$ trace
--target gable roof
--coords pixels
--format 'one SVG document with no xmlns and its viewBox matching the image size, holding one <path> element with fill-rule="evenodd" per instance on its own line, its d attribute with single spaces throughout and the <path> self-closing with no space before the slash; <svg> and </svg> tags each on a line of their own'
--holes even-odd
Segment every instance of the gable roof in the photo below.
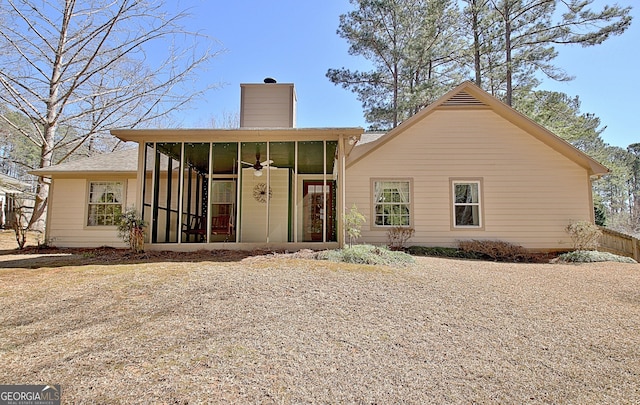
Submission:
<svg viewBox="0 0 640 405">
<path fill-rule="evenodd" d="M 373 141 L 357 146 L 347 160 L 347 167 L 351 166 L 402 133 L 415 124 L 437 110 L 454 109 L 489 109 L 528 133 L 537 139 L 587 170 L 590 176 L 600 176 L 606 174 L 609 170 L 594 159 L 579 150 L 566 141 L 532 120 L 483 90 L 470 81 L 465 81 L 413 116 L 403 122 L 385 135 Z"/>
<path fill-rule="evenodd" d="M 49 176 L 57 174 L 82 172 L 87 173 L 133 173 L 137 172 L 138 167 L 138 148 L 136 147 L 109 153 L 97 155 L 43 168 L 30 171 L 31 174 L 41 176 Z"/>
</svg>

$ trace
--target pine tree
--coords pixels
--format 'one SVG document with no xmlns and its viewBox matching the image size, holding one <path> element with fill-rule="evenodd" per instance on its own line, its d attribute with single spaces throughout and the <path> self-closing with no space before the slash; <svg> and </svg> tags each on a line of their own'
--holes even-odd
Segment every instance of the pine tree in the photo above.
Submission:
<svg viewBox="0 0 640 405">
<path fill-rule="evenodd" d="M 393 128 L 463 79 L 462 67 L 458 62 L 457 53 L 461 47 L 457 11 L 451 0 L 350 0 L 356 9 L 340 17 L 338 34 L 350 43 L 349 54 L 365 57 L 373 64 L 374 70 L 366 72 L 353 71 L 347 68 L 329 69 L 327 75 L 330 81 L 353 91 L 362 103 L 367 121 L 375 128 Z"/>
<path fill-rule="evenodd" d="M 470 17 L 471 25 L 467 24 L 467 29 L 474 40 L 474 63 L 477 83 L 479 73 L 487 75 L 491 83 L 491 92 L 495 94 L 496 78 L 501 78 L 499 85 L 507 104 L 512 105 L 514 93 L 517 89 L 531 89 L 539 84 L 535 76 L 539 73 L 554 80 L 571 80 L 572 77 L 552 63 L 558 53 L 555 46 L 559 45 L 574 44 L 589 46 L 600 44 L 611 36 L 622 34 L 630 25 L 632 18 L 629 14 L 632 7 L 606 6 L 600 11 L 592 11 L 589 7 L 594 0 L 572 0 L 568 1 L 546 0 L 464 0 L 467 5 L 465 12 Z M 499 65 L 495 65 L 495 57 L 497 50 L 503 55 Z"/>
</svg>

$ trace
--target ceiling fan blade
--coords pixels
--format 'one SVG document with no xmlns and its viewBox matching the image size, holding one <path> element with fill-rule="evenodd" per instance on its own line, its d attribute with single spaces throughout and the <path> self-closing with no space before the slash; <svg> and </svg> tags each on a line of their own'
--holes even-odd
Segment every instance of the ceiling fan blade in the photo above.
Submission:
<svg viewBox="0 0 640 405">
<path fill-rule="evenodd" d="M 252 166 L 255 164 L 251 163 L 250 163 L 243 161 L 240 162 L 245 165 Z"/>
<path fill-rule="evenodd" d="M 266 161 L 259 163 L 263 166 L 269 166 L 269 165 L 274 163 L 274 161 L 272 160 L 266 160 Z"/>
</svg>

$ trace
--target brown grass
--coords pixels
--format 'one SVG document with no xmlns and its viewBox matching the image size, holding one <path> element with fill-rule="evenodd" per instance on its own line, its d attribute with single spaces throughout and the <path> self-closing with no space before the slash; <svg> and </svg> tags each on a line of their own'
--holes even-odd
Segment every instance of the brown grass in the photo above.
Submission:
<svg viewBox="0 0 640 405">
<path fill-rule="evenodd" d="M 160 260 L 119 264 L 113 251 L 101 259 L 99 251 L 82 263 L 60 265 L 61 256 L 34 258 L 6 250 L 0 258 L 0 384 L 62 384 L 63 403 L 477 403 L 636 403 L 640 401 L 640 265 L 603 263 L 583 265 L 513 264 L 418 257 L 415 267 L 398 269 L 339 264 L 274 255 L 227 258 L 222 262 L 204 252 L 195 261 Z"/>
</svg>

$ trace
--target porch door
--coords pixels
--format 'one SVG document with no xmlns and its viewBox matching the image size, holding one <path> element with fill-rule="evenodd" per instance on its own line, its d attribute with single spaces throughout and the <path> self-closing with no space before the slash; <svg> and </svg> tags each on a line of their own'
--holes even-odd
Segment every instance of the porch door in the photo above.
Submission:
<svg viewBox="0 0 640 405">
<path fill-rule="evenodd" d="M 326 241 L 335 241 L 334 222 L 335 213 L 334 200 L 334 181 L 329 181 L 323 186 L 323 180 L 307 180 L 303 182 L 303 241 L 323 241 L 322 232 L 323 228 L 324 206 L 323 200 L 324 196 L 324 192 L 326 189 L 326 208 L 327 212 L 326 219 Z"/>
</svg>

